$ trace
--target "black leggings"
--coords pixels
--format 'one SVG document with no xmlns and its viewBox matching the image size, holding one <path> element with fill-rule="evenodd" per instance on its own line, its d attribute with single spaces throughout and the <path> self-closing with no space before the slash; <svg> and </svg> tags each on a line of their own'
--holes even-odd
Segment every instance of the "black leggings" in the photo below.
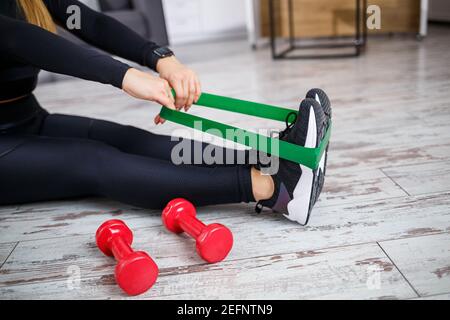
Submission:
<svg viewBox="0 0 450 320">
<path fill-rule="evenodd" d="M 152 209 L 161 209 L 173 198 L 182 197 L 191 201 L 196 205 L 205 205 L 247 202 L 253 202 L 250 169 L 250 165 L 210 165 L 206 164 L 192 165 L 182 164 L 177 166 L 170 160 L 173 147 L 179 143 L 166 136 L 158 135 L 133 127 L 105 121 L 67 115 L 49 114 L 39 106 L 34 97 L 31 96 L 18 102 L 0 106 L 4 111 L 8 108 L 34 110 L 34 116 L 6 129 L 4 123 L 0 132 L 0 205 L 15 204 L 89 196 L 103 196 L 135 206 Z M 199 142 L 187 141 L 194 148 L 205 149 L 207 145 Z M 232 150 L 236 158 L 242 157 L 248 159 L 248 153 Z M 231 150 L 224 150 L 221 154 L 225 154 Z"/>
</svg>

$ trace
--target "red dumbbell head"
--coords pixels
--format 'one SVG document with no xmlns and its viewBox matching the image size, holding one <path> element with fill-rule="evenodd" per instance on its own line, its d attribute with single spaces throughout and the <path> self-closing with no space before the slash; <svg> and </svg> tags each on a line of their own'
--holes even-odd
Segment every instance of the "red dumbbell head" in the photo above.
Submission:
<svg viewBox="0 0 450 320">
<path fill-rule="evenodd" d="M 133 236 L 132 232 L 129 228 L 123 221 L 119 220 L 110 220 L 103 223 L 98 229 L 96 233 L 96 242 L 98 247 L 105 255 L 109 256 L 113 256 L 111 249 L 111 242 L 115 236 L 120 235 L 130 247 L 133 241 Z"/>
<path fill-rule="evenodd" d="M 158 276 L 158 267 L 151 257 L 146 252 L 138 251 L 133 253 L 125 259 L 120 261 L 117 265 L 115 271 L 116 282 L 126 293 L 133 296 L 144 293 L 152 287 L 156 281 Z"/>
<path fill-rule="evenodd" d="M 227 256 L 231 250 L 233 245 L 233 236 L 231 232 L 228 228 L 223 225 L 214 223 L 207 226 L 200 235 L 197 240 L 196 244 L 197 250 L 200 256 L 206 261 L 210 263 L 216 263 L 224 260 Z"/>
<path fill-rule="evenodd" d="M 198 254 L 206 261 L 210 263 L 215 263 L 224 260 L 233 247 L 233 237 L 231 231 L 226 227 L 220 224 L 202 225 L 202 229 L 198 228 L 199 232 L 198 236 L 196 236 L 196 243 Z M 196 212 L 194 205 L 185 199 L 180 198 L 170 201 L 163 211 L 162 216 L 163 223 L 169 231 L 176 233 L 181 233 L 185 231 L 179 224 L 178 221 L 187 215 L 195 218 Z"/>
<path fill-rule="evenodd" d="M 113 241 L 117 241 L 120 236 L 120 243 L 115 245 L 117 249 L 116 253 L 120 256 L 115 258 L 119 260 L 115 270 L 116 283 L 129 295 L 138 295 L 143 293 L 150 289 L 156 281 L 158 274 L 158 268 L 156 264 L 147 253 L 140 251 L 135 252 L 130 248 L 133 241 L 133 236 L 132 232 L 124 222 L 120 220 L 109 220 L 101 225 L 97 231 L 96 236 L 97 247 L 107 256 L 113 256 Z"/>
<path fill-rule="evenodd" d="M 195 218 L 196 214 L 196 209 L 192 203 L 182 198 L 178 198 L 173 200 L 169 202 L 163 211 L 162 215 L 162 219 L 163 223 L 170 232 L 177 233 L 183 233 L 184 231 L 179 225 L 177 221 L 179 215 L 182 214 L 186 215 L 186 214 L 190 215 Z"/>
</svg>

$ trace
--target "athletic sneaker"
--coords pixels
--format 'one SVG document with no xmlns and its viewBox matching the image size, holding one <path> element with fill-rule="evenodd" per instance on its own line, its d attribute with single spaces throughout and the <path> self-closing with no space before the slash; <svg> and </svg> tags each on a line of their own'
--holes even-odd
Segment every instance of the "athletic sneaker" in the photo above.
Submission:
<svg viewBox="0 0 450 320">
<path fill-rule="evenodd" d="M 330 100 L 326 93 L 322 89 L 314 88 L 307 93 L 306 98 L 315 99 L 321 106 L 325 114 L 327 126 L 331 123 L 330 121 L 332 118 L 332 109 Z M 323 179 L 325 178 L 326 174 L 327 163 L 328 157 L 328 152 L 329 144 L 325 151 L 325 155 L 320 163 L 319 168 L 322 172 Z M 320 196 L 324 184 L 324 180 L 319 186 L 318 191 Z"/>
<path fill-rule="evenodd" d="M 332 112 L 331 103 L 326 93 L 321 89 L 315 88 L 316 89 L 312 89 L 307 93 L 306 98 L 310 98 L 316 100 L 321 105 L 324 112 L 329 121 L 332 117 Z"/>
<path fill-rule="evenodd" d="M 321 162 L 322 168 L 314 170 L 302 165 L 286 160 L 280 158 L 279 171 L 272 177 L 274 181 L 275 189 L 274 195 L 271 199 L 258 202 L 255 210 L 260 213 L 263 207 L 271 208 L 273 211 L 282 213 L 290 220 L 295 221 L 305 226 L 308 223 L 311 211 L 319 196 L 324 182 L 325 154 Z M 327 118 L 319 102 L 314 99 L 306 98 L 301 104 L 299 110 L 298 117 L 293 125 L 288 127 L 280 136 L 280 139 L 301 146 L 312 148 L 317 148 L 323 139 L 326 132 L 328 123 Z"/>
</svg>

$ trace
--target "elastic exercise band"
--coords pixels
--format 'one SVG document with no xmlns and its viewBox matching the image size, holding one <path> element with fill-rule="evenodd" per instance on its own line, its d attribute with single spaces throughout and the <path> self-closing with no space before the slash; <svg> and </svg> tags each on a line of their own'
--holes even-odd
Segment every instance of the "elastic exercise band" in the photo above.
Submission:
<svg viewBox="0 0 450 320">
<path fill-rule="evenodd" d="M 162 118 L 172 122 L 209 133 L 217 136 L 252 148 L 256 150 L 300 164 L 304 165 L 312 169 L 317 169 L 323 154 L 329 142 L 331 134 L 331 122 L 325 135 L 318 148 L 307 148 L 278 139 L 269 137 L 211 120 L 168 108 L 163 106 L 160 113 Z M 298 112 L 290 109 L 247 101 L 214 95 L 203 92 L 196 105 L 238 113 L 268 119 L 285 122 L 292 113 L 298 114 Z M 227 130 L 232 130 L 236 133 L 230 137 L 227 134 Z M 195 127 L 195 122 L 201 122 L 201 128 Z"/>
</svg>

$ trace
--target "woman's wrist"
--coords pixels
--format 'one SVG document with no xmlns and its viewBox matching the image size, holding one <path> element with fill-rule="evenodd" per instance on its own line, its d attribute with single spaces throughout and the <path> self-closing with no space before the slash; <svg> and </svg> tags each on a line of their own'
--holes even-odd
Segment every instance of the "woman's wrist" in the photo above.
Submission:
<svg viewBox="0 0 450 320">
<path fill-rule="evenodd" d="M 126 72 L 123 78 L 122 85 L 122 91 L 123 89 L 126 93 L 128 91 L 130 82 L 131 82 L 131 78 L 132 78 L 134 74 L 135 76 L 138 71 L 139 73 L 139 70 L 130 67 Z"/>
<path fill-rule="evenodd" d="M 162 73 L 168 67 L 175 65 L 181 65 L 181 63 L 177 60 L 175 56 L 172 56 L 168 57 L 159 59 L 156 65 L 156 70 L 158 73 Z"/>
</svg>

